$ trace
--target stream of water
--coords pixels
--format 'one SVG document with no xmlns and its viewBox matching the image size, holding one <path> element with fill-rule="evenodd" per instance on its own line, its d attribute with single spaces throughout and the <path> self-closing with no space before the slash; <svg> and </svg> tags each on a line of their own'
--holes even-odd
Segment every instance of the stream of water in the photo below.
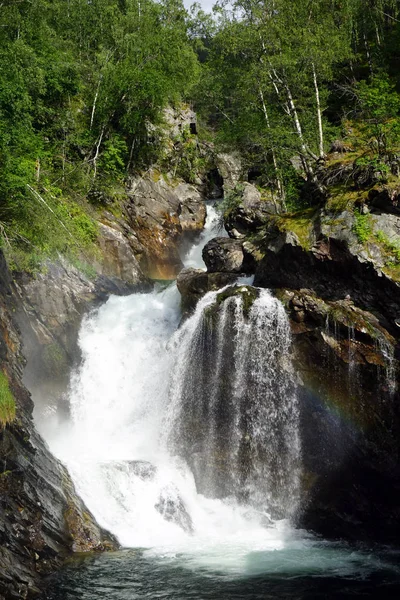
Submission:
<svg viewBox="0 0 400 600">
<path fill-rule="evenodd" d="M 323 541 L 291 524 L 299 504 L 301 465 L 296 387 L 289 359 L 290 331 L 284 309 L 267 290 L 260 290 L 251 307 L 246 309 L 243 293 L 224 300 L 213 291 L 200 301 L 194 314 L 181 327 L 180 297 L 175 284 L 156 287 L 152 293 L 110 298 L 102 307 L 85 319 L 80 332 L 81 365 L 72 376 L 69 395 L 70 413 L 69 421 L 48 420 L 42 430 L 53 452 L 67 465 L 79 493 L 100 524 L 116 535 L 125 551 L 75 560 L 53 579 L 47 597 L 53 600 L 127 600 L 143 598 L 193 599 L 336 598 L 351 596 L 389 598 L 400 577 L 396 554 L 387 549 L 374 551 Z M 186 266 L 204 267 L 200 252 L 207 241 L 219 233 L 219 216 L 210 204 L 205 231 L 185 255 Z"/>
</svg>

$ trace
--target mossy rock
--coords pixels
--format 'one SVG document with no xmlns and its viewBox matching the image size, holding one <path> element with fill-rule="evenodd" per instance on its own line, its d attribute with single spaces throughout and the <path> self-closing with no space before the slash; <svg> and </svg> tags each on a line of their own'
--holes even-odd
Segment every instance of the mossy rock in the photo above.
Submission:
<svg viewBox="0 0 400 600">
<path fill-rule="evenodd" d="M 226 300 L 233 297 L 241 297 L 242 301 L 243 313 L 246 318 L 248 318 L 251 308 L 253 305 L 255 300 L 259 297 L 260 293 L 259 289 L 251 286 L 245 285 L 239 285 L 235 286 L 232 286 L 221 292 L 217 294 L 216 301 L 217 305 L 219 306 Z"/>
<path fill-rule="evenodd" d="M 283 233 L 294 233 L 301 247 L 307 250 L 311 248 L 314 242 L 313 236 L 314 228 L 314 223 L 319 211 L 316 211 L 314 207 L 303 211 L 278 216 L 274 219 L 279 230 Z"/>
<path fill-rule="evenodd" d="M 64 375 L 68 370 L 69 366 L 69 362 L 68 357 L 65 351 L 62 347 L 58 342 L 54 342 L 45 346 L 42 351 L 42 358 L 47 374 L 54 376 L 60 376 Z"/>
</svg>

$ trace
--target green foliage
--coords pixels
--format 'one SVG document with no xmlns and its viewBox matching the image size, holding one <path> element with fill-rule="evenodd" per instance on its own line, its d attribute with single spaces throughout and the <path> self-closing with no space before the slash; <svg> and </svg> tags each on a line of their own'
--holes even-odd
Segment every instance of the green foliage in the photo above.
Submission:
<svg viewBox="0 0 400 600">
<path fill-rule="evenodd" d="M 178 138 L 174 140 L 173 148 L 173 152 L 167 154 L 162 164 L 166 171 L 172 170 L 174 177 L 179 177 L 190 183 L 196 183 L 196 181 L 204 172 L 207 166 L 207 158 L 202 154 L 201 149 L 196 136 L 191 134 L 188 128 L 184 128 Z"/>
<path fill-rule="evenodd" d="M 160 122 L 163 109 L 168 103 L 180 101 L 190 90 L 199 75 L 197 57 L 188 36 L 187 14 L 180 0 L 148 0 L 144 2 L 112 0 L 23 0 L 16 2 L 6 0 L 1 3 L 0 16 L 0 214 L 1 246 L 6 252 L 14 268 L 35 271 L 46 256 L 68 254 L 71 259 L 93 252 L 97 233 L 88 199 L 100 190 L 103 196 L 124 183 L 127 172 L 147 167 L 158 159 L 160 148 L 151 141 L 151 125 Z"/>
<path fill-rule="evenodd" d="M 380 157 L 397 151 L 400 147 L 400 96 L 395 89 L 394 83 L 390 81 L 387 73 L 382 73 L 381 75 L 373 77 L 370 82 L 360 81 L 356 87 L 356 92 L 358 97 L 360 114 L 359 115 L 362 121 L 362 130 L 371 149 Z"/>
<path fill-rule="evenodd" d="M 353 226 L 353 230 L 357 237 L 359 242 L 362 244 L 368 241 L 371 237 L 373 232 L 369 214 L 363 214 L 356 210 L 354 213 L 355 218 L 355 222 Z"/>
<path fill-rule="evenodd" d="M 228 215 L 231 211 L 237 208 L 241 203 L 243 198 L 244 186 L 243 184 L 237 184 L 233 189 L 226 192 L 222 201 L 218 204 L 218 208 L 224 215 Z"/>
<path fill-rule="evenodd" d="M 334 0 L 235 0 L 233 10 L 220 10 L 218 27 L 214 30 L 204 21 L 204 38 L 207 42 L 205 61 L 197 91 L 197 101 L 200 112 L 217 131 L 217 140 L 221 145 L 236 146 L 252 165 L 261 166 L 265 175 L 262 183 L 285 197 L 288 208 L 296 208 L 299 198 L 290 173 L 295 158 L 303 175 L 315 183 L 320 167 L 319 161 L 335 139 L 340 138 L 340 123 L 357 118 L 360 152 L 383 165 L 399 151 L 399 95 L 398 46 L 400 39 L 400 3 L 395 0 L 348 0 L 341 2 Z"/>
<path fill-rule="evenodd" d="M 3 222 L 3 235 L 0 241 L 0 246 L 5 253 L 10 265 L 11 269 L 18 271 L 27 271 L 33 273 L 40 269 L 44 259 L 48 257 L 54 257 L 61 253 L 72 260 L 83 255 L 92 256 L 96 253 L 95 244 L 97 237 L 97 225 L 94 219 L 87 213 L 87 207 L 64 197 L 58 197 L 45 190 L 38 191 L 32 188 L 19 204 L 19 216 L 8 222 Z"/>
<path fill-rule="evenodd" d="M 4 427 L 15 419 L 16 409 L 15 400 L 10 389 L 8 380 L 4 372 L 0 370 L 0 429 Z"/>
<path fill-rule="evenodd" d="M 378 242 L 382 245 L 386 255 L 389 257 L 386 262 L 390 264 L 400 264 L 400 242 L 390 240 L 385 233 L 381 231 L 377 231 L 375 235 Z"/>
<path fill-rule="evenodd" d="M 100 163 L 102 170 L 105 174 L 113 176 L 120 179 L 125 175 L 126 161 L 128 153 L 128 149 L 126 141 L 120 136 L 115 134 L 107 140 L 104 145 L 104 149 L 101 158 Z"/>
</svg>

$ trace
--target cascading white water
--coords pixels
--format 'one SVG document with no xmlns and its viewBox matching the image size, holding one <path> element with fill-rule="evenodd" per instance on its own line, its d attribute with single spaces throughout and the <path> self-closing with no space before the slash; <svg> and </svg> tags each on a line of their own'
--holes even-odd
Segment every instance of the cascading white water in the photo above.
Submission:
<svg viewBox="0 0 400 600">
<path fill-rule="evenodd" d="M 82 326 L 79 341 L 82 352 L 82 364 L 72 377 L 70 393 L 71 420 L 46 436 L 55 454 L 68 466 L 78 491 L 101 525 L 113 532 L 124 546 L 153 548 L 153 552 L 185 549 L 197 553 L 206 547 L 209 560 L 215 560 L 215 548 L 223 548 L 218 560 L 237 560 L 249 549 L 281 549 L 289 533 L 284 521 L 271 523 L 268 512 L 280 518 L 292 515 L 298 492 L 298 459 L 297 408 L 288 356 L 290 339 L 288 322 L 281 304 L 264 289 L 244 317 L 241 297 L 232 297 L 213 309 L 218 293 L 211 292 L 200 302 L 194 315 L 179 329 L 181 299 L 174 283 L 165 289 L 156 288 L 152 293 L 110 298 L 100 309 L 86 318 Z M 219 221 L 213 207 L 209 207 L 207 225 L 198 243 L 188 252 L 188 265 L 201 267 L 199 248 L 218 233 Z M 206 341 L 207 309 L 216 311 L 209 324 L 216 329 L 208 342 L 214 346 L 211 353 L 198 350 Z M 196 470 L 196 465 L 206 465 L 203 479 Z"/>
<path fill-rule="evenodd" d="M 195 313 L 174 336 L 177 349 L 176 362 L 171 388 L 167 431 L 171 445 L 190 465 L 195 474 L 197 488 L 210 497 L 232 497 L 258 510 L 272 512 L 275 517 L 289 517 L 296 510 L 299 493 L 299 468 L 300 446 L 298 427 L 299 418 L 296 388 L 289 358 L 290 332 L 288 320 L 282 304 L 266 290 L 253 290 L 259 297 L 248 298 L 253 294 L 245 287 L 240 286 L 220 292 L 209 293 L 199 304 Z"/>
</svg>

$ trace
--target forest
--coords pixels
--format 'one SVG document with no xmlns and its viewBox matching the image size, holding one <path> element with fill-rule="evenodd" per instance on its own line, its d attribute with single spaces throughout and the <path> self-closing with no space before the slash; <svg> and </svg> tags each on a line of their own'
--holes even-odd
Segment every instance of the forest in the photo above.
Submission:
<svg viewBox="0 0 400 600">
<path fill-rule="evenodd" d="M 13 270 L 35 271 L 44 257 L 63 252 L 73 259 L 95 251 L 96 213 L 107 199 L 123 194 L 125 182 L 132 174 L 141 173 L 153 165 L 163 165 L 162 121 L 164 107 L 184 102 L 192 105 L 200 117 L 199 135 L 194 144 L 188 131 L 175 143 L 179 161 L 187 149 L 185 179 L 191 179 L 190 169 L 205 169 L 202 146 L 239 151 L 263 190 L 278 200 L 284 211 L 294 211 L 315 202 L 324 195 L 327 154 L 333 147 L 349 154 L 363 176 L 388 180 L 399 171 L 400 120 L 399 69 L 400 3 L 396 0 L 241 0 L 228 4 L 218 1 L 212 14 L 206 14 L 198 4 L 186 12 L 181 0 L 2 0 L 0 7 L 0 210 L 1 245 Z"/>
</svg>

